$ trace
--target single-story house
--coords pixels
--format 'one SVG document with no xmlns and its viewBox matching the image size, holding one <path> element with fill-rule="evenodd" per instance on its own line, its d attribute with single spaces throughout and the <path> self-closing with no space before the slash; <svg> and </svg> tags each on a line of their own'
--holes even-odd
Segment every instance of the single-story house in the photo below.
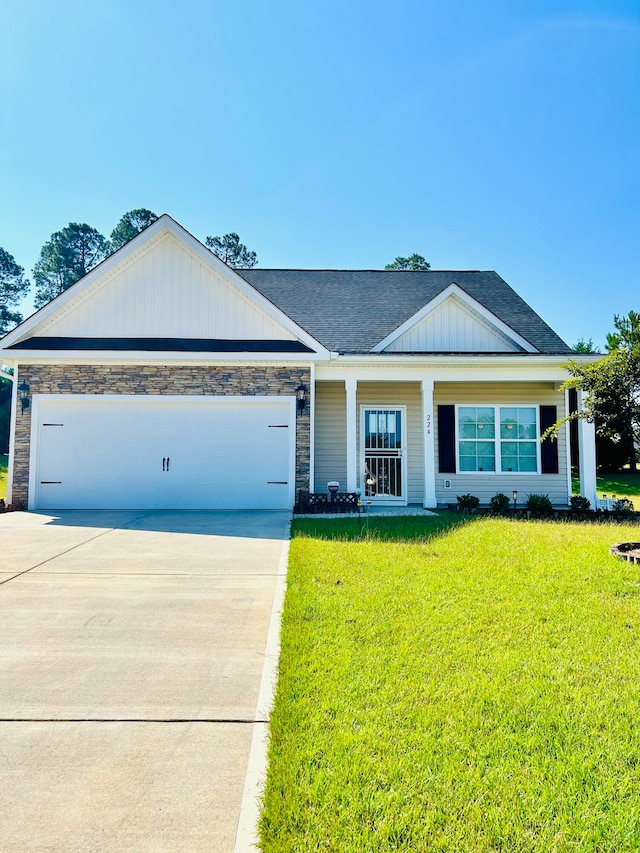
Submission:
<svg viewBox="0 0 640 853">
<path fill-rule="evenodd" d="M 555 506 L 566 506 L 571 494 L 569 431 L 563 428 L 557 441 L 538 442 L 542 431 L 567 411 L 567 394 L 559 393 L 570 349 L 495 271 L 427 271 L 231 269 L 168 215 L 162 217 L 0 341 L 0 362 L 14 368 L 14 399 L 9 468 L 9 502 L 32 509 L 97 508 L 291 508 L 303 492 L 326 492 L 328 481 L 339 481 L 340 492 L 361 490 L 375 503 L 434 507 L 455 501 L 458 494 L 473 493 L 486 504 L 495 493 L 548 494 Z M 595 441 L 593 425 L 580 421 L 581 493 L 595 500 Z"/>
</svg>

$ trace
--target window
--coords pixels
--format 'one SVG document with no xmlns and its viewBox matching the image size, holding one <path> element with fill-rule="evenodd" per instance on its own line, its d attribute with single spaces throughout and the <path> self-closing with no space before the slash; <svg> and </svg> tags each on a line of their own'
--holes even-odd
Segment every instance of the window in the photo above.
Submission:
<svg viewBox="0 0 640 853">
<path fill-rule="evenodd" d="M 512 406 L 459 406 L 458 411 L 458 468 L 459 472 L 538 473 L 538 449 L 537 445 L 538 429 L 536 407 Z"/>
</svg>

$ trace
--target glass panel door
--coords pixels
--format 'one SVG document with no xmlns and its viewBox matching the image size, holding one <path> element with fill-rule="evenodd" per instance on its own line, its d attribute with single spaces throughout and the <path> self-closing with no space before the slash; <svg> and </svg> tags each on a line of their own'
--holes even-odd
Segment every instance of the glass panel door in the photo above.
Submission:
<svg viewBox="0 0 640 853">
<path fill-rule="evenodd" d="M 404 439 L 403 432 L 404 410 L 397 408 L 367 408 L 362 410 L 363 424 L 363 466 L 364 494 L 366 499 L 397 500 L 404 500 Z"/>
</svg>

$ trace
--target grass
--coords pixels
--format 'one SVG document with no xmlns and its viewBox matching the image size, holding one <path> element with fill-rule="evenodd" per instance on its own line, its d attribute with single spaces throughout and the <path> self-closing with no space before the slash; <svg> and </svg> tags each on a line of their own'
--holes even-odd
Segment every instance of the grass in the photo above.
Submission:
<svg viewBox="0 0 640 853">
<path fill-rule="evenodd" d="M 640 473 L 635 474 L 625 473 L 601 475 L 597 477 L 597 491 L 599 496 L 606 494 L 610 497 L 613 493 L 619 498 L 626 497 L 634 502 L 635 509 L 640 511 Z M 574 494 L 580 494 L 580 488 L 579 477 L 572 477 L 572 486 Z"/>
<path fill-rule="evenodd" d="M 0 454 L 0 499 L 6 499 L 7 483 L 8 456 L 4 454 Z"/>
<path fill-rule="evenodd" d="M 609 544 L 639 537 L 637 526 L 477 519 L 444 514 L 437 518 L 372 519 L 367 540 L 361 519 L 295 521 L 283 624 L 280 675 L 273 714 L 261 834 L 264 853 L 327 851 L 365 853 L 370 851 L 509 852 L 628 851 L 640 850 L 640 569 L 608 556 Z"/>
</svg>

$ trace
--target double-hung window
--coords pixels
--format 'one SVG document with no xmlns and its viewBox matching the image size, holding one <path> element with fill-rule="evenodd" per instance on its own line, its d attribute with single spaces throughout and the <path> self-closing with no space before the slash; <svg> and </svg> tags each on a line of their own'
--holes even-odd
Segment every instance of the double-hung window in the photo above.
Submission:
<svg viewBox="0 0 640 853">
<path fill-rule="evenodd" d="M 539 471 L 537 438 L 539 433 L 536 407 L 524 406 L 458 406 L 458 468 L 459 472 L 535 473 Z"/>
</svg>

